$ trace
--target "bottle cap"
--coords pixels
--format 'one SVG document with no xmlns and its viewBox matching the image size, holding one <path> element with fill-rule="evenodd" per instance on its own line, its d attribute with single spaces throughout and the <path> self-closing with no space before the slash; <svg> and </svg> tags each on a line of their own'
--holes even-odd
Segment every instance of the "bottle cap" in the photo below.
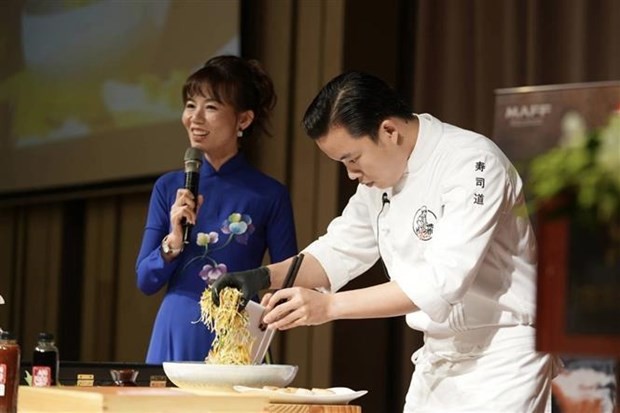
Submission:
<svg viewBox="0 0 620 413">
<path fill-rule="evenodd" d="M 11 332 L 5 330 L 0 332 L 0 340 L 13 340 L 15 339 L 15 335 Z"/>
<path fill-rule="evenodd" d="M 45 332 L 41 332 L 40 334 L 39 332 L 38 339 L 40 341 L 52 341 L 54 340 L 54 336 L 53 333 Z"/>
</svg>

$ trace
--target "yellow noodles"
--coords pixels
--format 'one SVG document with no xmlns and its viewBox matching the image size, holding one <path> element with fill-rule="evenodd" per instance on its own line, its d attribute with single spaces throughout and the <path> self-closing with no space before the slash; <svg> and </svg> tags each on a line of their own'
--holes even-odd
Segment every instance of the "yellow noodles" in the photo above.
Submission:
<svg viewBox="0 0 620 413">
<path fill-rule="evenodd" d="M 246 310 L 238 311 L 238 305 L 242 296 L 240 291 L 234 288 L 224 288 L 220 293 L 220 306 L 216 306 L 212 300 L 212 292 L 210 287 L 204 291 L 200 300 L 201 314 L 201 321 L 215 332 L 216 336 L 205 362 L 212 364 L 251 364 L 250 353 L 253 340 L 248 328 L 249 322 L 249 316 Z"/>
</svg>

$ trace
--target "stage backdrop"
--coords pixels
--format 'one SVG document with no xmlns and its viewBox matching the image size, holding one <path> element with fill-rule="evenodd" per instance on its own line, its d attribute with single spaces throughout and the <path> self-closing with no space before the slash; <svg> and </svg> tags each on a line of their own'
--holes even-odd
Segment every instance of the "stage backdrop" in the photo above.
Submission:
<svg viewBox="0 0 620 413">
<path fill-rule="evenodd" d="M 24 0 L 4 2 L 0 6 L 0 177 L 0 194 L 30 190 L 54 188 L 157 175 L 167 170 L 181 167 L 187 140 L 180 122 L 182 108 L 181 87 L 186 77 L 214 54 L 239 54 L 239 0 L 176 0 L 138 1 L 92 0 L 73 1 Z"/>
</svg>

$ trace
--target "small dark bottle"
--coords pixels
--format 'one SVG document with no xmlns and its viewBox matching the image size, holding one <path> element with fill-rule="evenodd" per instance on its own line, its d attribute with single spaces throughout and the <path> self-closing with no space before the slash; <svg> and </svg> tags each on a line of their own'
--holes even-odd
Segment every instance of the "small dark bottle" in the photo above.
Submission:
<svg viewBox="0 0 620 413">
<path fill-rule="evenodd" d="M 38 343 L 33 352 L 32 369 L 32 386 L 39 387 L 54 386 L 58 384 L 59 364 L 59 353 L 54 341 L 54 334 L 43 332 L 38 335 Z"/>
<path fill-rule="evenodd" d="M 0 331 L 0 413 L 15 413 L 17 410 L 18 392 L 19 386 L 20 348 L 13 334 L 7 331 Z"/>
<path fill-rule="evenodd" d="M 138 375 L 139 371 L 132 369 L 123 369 L 119 370 L 111 369 L 110 373 L 116 386 L 137 386 L 136 379 Z"/>
</svg>

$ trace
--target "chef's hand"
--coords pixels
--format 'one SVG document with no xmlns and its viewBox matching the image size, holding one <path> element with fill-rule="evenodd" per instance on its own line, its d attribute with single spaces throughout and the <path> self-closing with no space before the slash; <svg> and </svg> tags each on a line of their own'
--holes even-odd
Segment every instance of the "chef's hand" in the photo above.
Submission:
<svg viewBox="0 0 620 413">
<path fill-rule="evenodd" d="M 224 288 L 229 287 L 235 288 L 241 291 L 242 297 L 239 306 L 239 310 L 244 309 L 249 301 L 253 297 L 261 290 L 269 288 L 271 284 L 270 277 L 270 270 L 266 267 L 260 267 L 255 269 L 239 272 L 226 273 L 213 283 L 212 288 L 212 299 L 215 305 L 219 306 L 220 302 L 219 297 L 220 293 Z"/>
<path fill-rule="evenodd" d="M 272 329 L 285 330 L 300 326 L 317 325 L 333 320 L 330 314 L 333 296 L 333 294 L 319 292 L 315 290 L 301 287 L 294 287 L 279 290 L 270 295 L 263 298 L 262 303 L 265 307 L 265 315 L 263 321 L 268 324 L 268 328 Z"/>
</svg>

